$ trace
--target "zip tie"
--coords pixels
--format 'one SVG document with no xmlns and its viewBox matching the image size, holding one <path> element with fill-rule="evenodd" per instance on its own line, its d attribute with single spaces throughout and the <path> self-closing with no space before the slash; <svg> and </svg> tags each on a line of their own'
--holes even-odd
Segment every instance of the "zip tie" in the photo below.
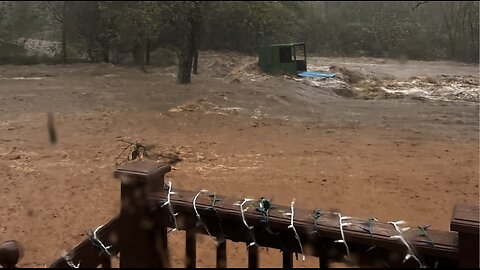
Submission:
<svg viewBox="0 0 480 270">
<path fill-rule="evenodd" d="M 366 252 L 370 252 L 372 250 L 376 248 L 376 246 L 373 234 L 373 223 L 379 221 L 375 218 L 370 218 L 363 224 L 366 226 L 361 226 L 360 228 L 365 231 L 369 233 L 372 242 L 372 246 L 366 250 Z"/>
<path fill-rule="evenodd" d="M 215 214 L 217 218 L 218 222 L 218 227 L 219 231 L 218 235 L 216 239 L 216 244 L 218 247 L 221 243 L 225 242 L 225 234 L 223 228 L 222 229 L 221 219 L 216 209 L 216 203 L 221 200 L 219 199 L 218 199 L 215 193 L 209 195 L 208 196 L 211 200 L 212 203 L 210 207 L 206 209 L 212 210 Z"/>
<path fill-rule="evenodd" d="M 167 205 L 174 222 L 174 228 L 168 231 L 168 233 L 174 231 L 176 231 L 178 226 L 177 227 L 177 222 L 176 217 L 178 214 L 179 213 L 175 213 L 172 205 L 171 204 L 171 195 L 177 194 L 177 193 L 172 191 L 172 185 L 171 181 L 169 181 L 167 199 L 167 201 L 160 206 L 162 207 L 167 206 Z"/>
<path fill-rule="evenodd" d="M 262 214 L 262 218 L 259 222 L 265 223 L 265 228 L 268 233 L 272 235 L 277 235 L 280 233 L 274 233 L 270 225 L 269 220 L 269 211 L 274 208 L 276 208 L 270 201 L 262 197 L 261 197 L 259 201 L 258 202 L 259 206 L 255 208 L 258 211 Z"/>
<path fill-rule="evenodd" d="M 243 222 L 247 228 L 250 236 L 252 238 L 252 242 L 248 244 L 248 247 L 255 245 L 256 245 L 256 241 L 254 236 L 251 230 L 255 227 L 253 226 L 249 226 L 246 221 L 244 214 L 248 209 L 250 207 L 248 207 L 244 209 L 243 207 L 246 202 L 254 201 L 253 199 L 249 199 L 245 198 L 242 203 L 238 202 L 233 205 L 241 207 L 240 208 L 240 210 Z"/>
<path fill-rule="evenodd" d="M 283 215 L 290 216 L 290 225 L 286 228 L 290 228 L 294 231 L 296 240 L 297 240 L 300 247 L 303 259 L 303 261 L 305 261 L 305 257 L 303 248 L 300 237 L 299 236 L 294 225 L 294 210 L 295 198 L 294 198 L 291 203 L 291 211 L 290 213 L 286 213 Z"/>
<path fill-rule="evenodd" d="M 406 222 L 402 220 L 401 221 L 393 222 L 387 222 L 392 225 L 393 225 L 396 230 L 399 234 L 398 235 L 390 236 L 390 238 L 394 239 L 398 239 L 407 247 L 408 251 L 408 252 L 404 259 L 402 263 L 404 263 L 411 258 L 415 259 L 419 264 L 420 268 L 425 268 L 425 267 L 414 253 L 410 246 L 406 240 L 403 236 L 403 232 L 409 231 L 410 227 L 402 228 L 401 229 L 398 225 L 404 224 Z"/>
<path fill-rule="evenodd" d="M 312 216 L 314 220 L 314 222 L 315 230 L 310 233 L 316 233 L 320 238 L 322 237 L 319 231 L 318 226 L 318 219 L 326 213 L 321 210 L 322 209 L 315 209 L 313 212 Z"/>
<path fill-rule="evenodd" d="M 280 232 L 274 232 L 274 231 L 271 226 L 269 220 L 270 219 L 269 214 L 270 210 L 271 210 L 278 207 L 274 205 L 267 199 L 260 197 L 259 201 L 258 202 L 258 207 L 256 207 L 256 210 L 260 212 L 262 214 L 262 218 L 260 220 L 261 223 L 265 223 L 265 230 L 268 234 L 268 236 L 275 236 L 280 246 L 280 250 L 284 252 L 288 251 L 279 235 L 280 235 Z M 266 247 L 267 252 L 269 251 L 268 247 Z"/>
<path fill-rule="evenodd" d="M 342 239 L 341 240 L 337 240 L 334 242 L 338 243 L 342 243 L 344 244 L 346 248 L 347 256 L 348 258 L 350 255 L 350 253 L 348 245 L 345 239 L 343 227 L 349 226 L 353 224 L 351 223 L 343 223 L 343 220 L 346 220 L 351 218 L 352 217 L 344 216 L 342 217 L 341 213 L 333 213 L 339 216 L 339 226 L 341 234 Z"/>
<path fill-rule="evenodd" d="M 201 193 L 205 193 L 209 191 L 204 189 L 200 191 L 196 194 L 196 195 L 193 200 L 193 207 L 195 211 L 199 224 L 201 224 L 204 228 L 209 236 L 212 237 L 213 237 L 209 231 L 207 227 L 204 222 L 203 222 L 199 213 L 196 207 L 196 201 L 198 197 Z"/>
<path fill-rule="evenodd" d="M 217 211 L 215 207 L 216 207 L 216 203 L 219 201 L 221 201 L 221 199 L 218 199 L 215 193 L 209 195 L 208 196 L 211 200 L 212 201 L 212 205 L 207 209 L 209 209 L 213 210 L 218 215 Z"/>
<path fill-rule="evenodd" d="M 369 251 L 375 250 L 380 257 L 382 257 L 379 248 L 378 250 L 375 241 L 375 239 L 373 234 L 373 230 L 374 222 L 378 222 L 379 221 L 375 218 L 371 218 L 364 222 L 363 223 L 364 226 L 359 227 L 363 230 L 369 233 L 371 239 L 372 245 L 372 246 L 367 249 L 366 252 L 371 252 Z M 382 259 L 380 259 L 380 260 L 383 265 L 383 267 L 390 267 L 389 264 Z"/>
<path fill-rule="evenodd" d="M 261 197 L 259 201 L 258 202 L 259 206 L 255 208 L 258 211 L 262 214 L 262 218 L 261 222 L 264 222 L 268 224 L 269 220 L 269 211 L 271 208 L 271 204 L 268 200 Z"/>
<path fill-rule="evenodd" d="M 424 225 L 422 226 L 418 226 L 419 230 L 421 231 L 420 235 L 423 236 L 427 237 L 428 243 L 433 247 L 435 256 L 435 263 L 434 268 L 438 268 L 438 260 L 437 249 L 435 244 L 428 234 L 427 233 L 427 229 L 431 226 L 429 225 Z"/>
</svg>

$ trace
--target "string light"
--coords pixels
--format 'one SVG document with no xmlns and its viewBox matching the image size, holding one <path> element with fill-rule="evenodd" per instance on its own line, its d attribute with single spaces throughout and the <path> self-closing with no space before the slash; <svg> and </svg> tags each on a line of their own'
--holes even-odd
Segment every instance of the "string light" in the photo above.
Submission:
<svg viewBox="0 0 480 270">
<path fill-rule="evenodd" d="M 102 250 L 100 254 L 98 255 L 103 255 L 101 254 L 105 253 L 110 256 L 112 256 L 112 255 L 109 251 L 110 248 L 112 248 L 112 246 L 105 246 L 99 238 L 98 239 L 97 232 L 104 226 L 102 225 L 101 225 L 94 230 L 93 233 L 87 233 L 88 236 L 93 245 L 98 247 Z"/>
<path fill-rule="evenodd" d="M 76 266 L 72 261 L 72 258 L 66 253 L 68 252 L 63 252 L 63 255 L 62 256 L 65 260 L 68 265 L 72 268 L 80 268 L 80 261 L 79 261 Z"/>
<path fill-rule="evenodd" d="M 397 235 L 391 236 L 390 238 L 399 240 L 406 246 L 408 251 L 403 261 L 403 263 L 404 263 L 411 258 L 415 259 L 418 263 L 421 268 L 425 268 L 425 267 L 414 253 L 412 249 L 406 240 L 403 235 L 404 232 L 408 231 L 411 227 L 401 228 L 397 225 L 400 225 L 405 224 L 405 221 L 401 220 L 402 221 L 392 222 L 387 222 L 392 225 L 393 225 L 396 230 L 399 234 Z"/>
<path fill-rule="evenodd" d="M 204 222 L 203 222 L 199 213 L 196 206 L 196 201 L 200 194 L 208 192 L 209 191 L 204 189 L 200 191 L 196 194 L 196 195 L 193 200 L 193 207 L 196 214 L 196 216 L 200 225 L 202 225 L 209 236 L 212 237 L 211 233 L 210 232 Z"/>
<path fill-rule="evenodd" d="M 255 245 L 256 245 L 256 241 L 253 233 L 252 232 L 253 228 L 254 230 L 254 226 L 249 226 L 246 221 L 245 217 L 244 212 L 248 211 L 249 207 L 248 207 L 244 209 L 243 207 L 245 203 L 252 201 L 254 201 L 253 199 L 249 199 L 245 198 L 242 202 L 238 202 L 233 205 L 238 206 L 240 207 L 240 211 L 242 218 L 242 220 L 244 224 L 247 228 L 252 241 L 248 245 L 248 247 Z"/>
<path fill-rule="evenodd" d="M 297 240 L 301 250 L 303 261 L 305 261 L 305 257 L 303 248 L 300 237 L 299 236 L 294 225 L 294 212 L 295 198 L 294 198 L 291 203 L 291 208 L 290 206 L 291 212 L 289 213 L 284 213 L 284 215 L 289 216 L 290 216 L 290 225 L 286 228 L 290 228 L 294 231 L 296 240 Z"/>
<path fill-rule="evenodd" d="M 343 227 L 349 226 L 353 224 L 351 223 L 345 223 L 342 221 L 346 220 L 351 219 L 351 217 L 343 216 L 342 217 L 341 213 L 333 213 L 339 216 L 339 226 L 342 239 L 341 240 L 337 240 L 334 242 L 339 243 L 343 243 L 345 246 L 348 258 L 350 255 L 350 253 L 348 245 L 345 239 Z"/>
<path fill-rule="evenodd" d="M 173 228 L 168 232 L 176 231 L 178 227 L 176 217 L 178 214 L 179 213 L 175 213 L 173 207 L 171 203 L 171 195 L 174 195 L 178 193 L 172 191 L 172 185 L 171 181 L 169 181 L 168 188 L 167 201 L 161 205 L 161 207 L 168 206 L 169 211 L 174 222 L 174 228 Z"/>
</svg>

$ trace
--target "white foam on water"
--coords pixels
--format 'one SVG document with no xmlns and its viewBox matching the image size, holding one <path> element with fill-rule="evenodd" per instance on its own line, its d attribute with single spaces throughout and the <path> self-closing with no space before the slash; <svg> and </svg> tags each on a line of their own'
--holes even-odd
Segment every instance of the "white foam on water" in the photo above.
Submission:
<svg viewBox="0 0 480 270">
<path fill-rule="evenodd" d="M 455 100 L 476 101 L 478 102 L 479 98 L 479 90 L 472 88 L 463 88 L 459 89 L 454 87 L 450 87 L 442 87 L 434 90 L 430 89 L 426 89 L 417 87 L 413 87 L 405 89 L 389 89 L 384 87 L 380 88 L 387 93 L 404 94 L 402 95 L 416 96 L 434 100 L 455 101 Z"/>
<path fill-rule="evenodd" d="M 48 77 L 14 77 L 12 78 L 1 78 L 4 79 L 19 80 L 41 80 L 46 78 Z"/>
<path fill-rule="evenodd" d="M 401 94 L 403 95 L 420 97 L 433 100 L 452 101 L 461 101 L 479 102 L 480 89 L 478 85 L 474 85 L 455 82 L 447 83 L 443 82 L 438 85 L 417 80 L 414 80 L 410 82 L 398 82 L 390 83 L 385 87 L 381 87 L 382 90 L 388 93 Z"/>
</svg>

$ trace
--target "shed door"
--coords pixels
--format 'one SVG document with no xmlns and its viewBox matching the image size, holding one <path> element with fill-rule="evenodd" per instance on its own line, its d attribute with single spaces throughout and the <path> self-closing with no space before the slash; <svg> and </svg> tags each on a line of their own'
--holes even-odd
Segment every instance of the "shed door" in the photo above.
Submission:
<svg viewBox="0 0 480 270">
<path fill-rule="evenodd" d="M 292 55 L 292 47 L 279 47 L 279 53 L 280 63 L 291 63 L 293 62 Z"/>
</svg>

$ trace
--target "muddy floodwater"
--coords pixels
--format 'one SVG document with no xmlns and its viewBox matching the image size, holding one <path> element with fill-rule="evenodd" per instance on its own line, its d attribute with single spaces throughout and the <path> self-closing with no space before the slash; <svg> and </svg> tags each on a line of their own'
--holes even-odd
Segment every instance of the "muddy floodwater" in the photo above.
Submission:
<svg viewBox="0 0 480 270">
<path fill-rule="evenodd" d="M 255 58 L 231 53 L 201 52 L 199 70 L 190 85 L 177 85 L 175 78 L 176 67 L 147 67 L 147 74 L 135 67 L 92 64 L 18 66 L 0 66 L 0 214 L 0 232 L 4 240 L 17 239 L 27 248 L 20 267 L 43 267 L 86 238 L 85 232 L 105 223 L 119 212 L 120 183 L 112 177 L 116 159 L 126 144 L 120 140 L 136 141 L 153 146 L 150 151 L 181 159 L 167 176 L 173 187 L 195 191 L 205 189 L 236 198 L 273 198 L 274 203 L 287 205 L 296 197 L 296 207 L 307 209 L 336 209 L 346 215 L 364 218 L 375 217 L 381 221 L 404 220 L 411 226 L 430 224 L 436 229 L 448 230 L 451 212 L 455 203 L 478 203 L 479 163 L 479 66 L 447 62 L 398 61 L 366 58 L 308 58 L 309 70 L 336 72 L 337 78 L 320 80 L 262 74 L 255 65 Z M 197 266 L 211 267 L 215 265 L 214 240 L 201 236 L 199 242 Z M 184 233 L 175 231 L 169 237 L 173 266 L 183 266 Z M 246 267 L 246 244 L 228 242 L 228 266 Z M 282 254 L 278 251 L 261 249 L 260 266 L 280 266 Z M 47 112 L 53 112 L 58 141 L 55 146 L 48 143 Z M 308 258 L 304 261 L 294 261 L 295 266 L 318 266 L 318 260 Z"/>
</svg>

